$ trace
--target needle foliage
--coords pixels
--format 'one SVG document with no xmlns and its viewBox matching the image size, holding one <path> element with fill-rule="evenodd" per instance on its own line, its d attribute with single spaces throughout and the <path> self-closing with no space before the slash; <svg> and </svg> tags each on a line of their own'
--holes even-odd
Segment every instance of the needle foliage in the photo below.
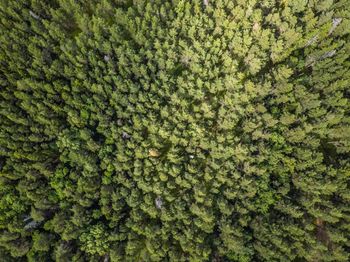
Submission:
<svg viewBox="0 0 350 262">
<path fill-rule="evenodd" d="M 349 261 L 350 244 L 350 102 L 350 0 L 210 0 L 206 1 L 164 0 L 15 0 L 0 0 L 0 261 L 60 261 L 64 262 L 109 261 Z"/>
</svg>

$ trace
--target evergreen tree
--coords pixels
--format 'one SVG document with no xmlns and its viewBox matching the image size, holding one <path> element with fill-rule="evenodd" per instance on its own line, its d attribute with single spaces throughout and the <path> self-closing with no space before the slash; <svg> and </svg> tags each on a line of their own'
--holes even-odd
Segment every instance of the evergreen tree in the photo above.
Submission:
<svg viewBox="0 0 350 262">
<path fill-rule="evenodd" d="M 350 0 L 277 1 L 237 0 L 196 1 L 170 0 L 139 1 L 23 0 L 14 1 L 0 0 L 0 258 L 4 261 L 317 261 L 349 261 L 350 213 L 349 203 L 350 141 L 349 89 L 350 77 Z"/>
</svg>

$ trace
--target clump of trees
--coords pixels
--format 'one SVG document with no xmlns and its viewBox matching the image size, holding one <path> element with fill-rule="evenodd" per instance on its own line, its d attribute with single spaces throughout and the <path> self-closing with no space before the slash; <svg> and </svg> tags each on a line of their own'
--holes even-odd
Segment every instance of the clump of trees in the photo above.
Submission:
<svg viewBox="0 0 350 262">
<path fill-rule="evenodd" d="M 210 1 L 160 0 L 146 1 L 140 0 L 92 1 L 72 0 L 0 0 L 0 256 L 3 261 L 316 261 L 349 261 L 350 211 L 349 207 L 350 141 L 349 87 L 350 79 L 350 0 L 267 0 L 220 0 Z"/>
</svg>

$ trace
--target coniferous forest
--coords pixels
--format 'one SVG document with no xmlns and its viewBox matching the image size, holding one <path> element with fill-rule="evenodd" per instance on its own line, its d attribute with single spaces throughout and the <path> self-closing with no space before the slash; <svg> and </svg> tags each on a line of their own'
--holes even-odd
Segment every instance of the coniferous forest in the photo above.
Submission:
<svg viewBox="0 0 350 262">
<path fill-rule="evenodd" d="M 238 262 L 281 261 L 350 261 L 350 0 L 35 0 L 0 0 L 0 262 L 42 262 L 189 261 Z"/>
</svg>

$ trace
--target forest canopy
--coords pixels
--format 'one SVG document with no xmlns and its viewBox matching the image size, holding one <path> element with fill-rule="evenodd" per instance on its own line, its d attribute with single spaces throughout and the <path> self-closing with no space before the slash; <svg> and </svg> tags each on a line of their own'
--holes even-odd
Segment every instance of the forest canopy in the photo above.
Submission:
<svg viewBox="0 0 350 262">
<path fill-rule="evenodd" d="M 350 0 L 88 0 L 0 0 L 0 261 L 114 262 L 119 261 L 241 261 L 350 261 L 350 243 Z"/>
</svg>

